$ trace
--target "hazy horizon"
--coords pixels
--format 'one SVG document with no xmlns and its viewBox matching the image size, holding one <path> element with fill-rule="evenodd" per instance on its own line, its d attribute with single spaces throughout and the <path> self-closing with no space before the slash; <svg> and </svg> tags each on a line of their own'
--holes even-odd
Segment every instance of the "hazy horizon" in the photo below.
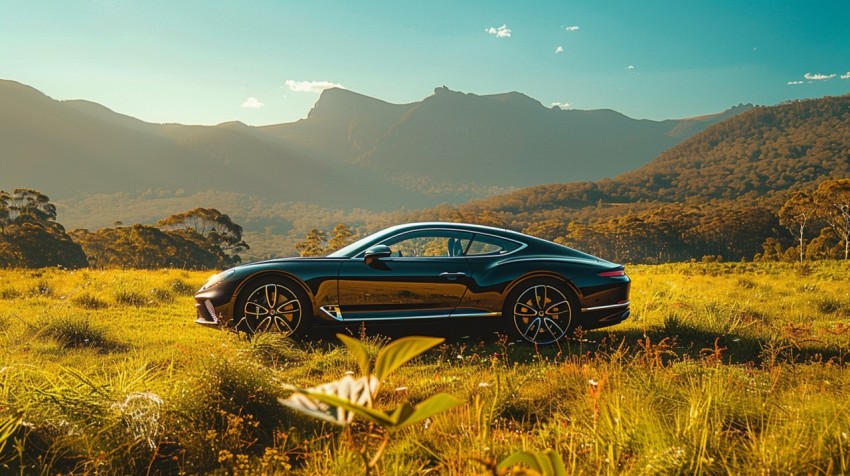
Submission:
<svg viewBox="0 0 850 476">
<path fill-rule="evenodd" d="M 325 1 L 272 3 L 258 2 L 129 2 L 121 0 L 22 3 L 0 0 L 0 77 L 30 85 L 58 100 L 84 99 L 151 123 L 215 124 L 232 121 L 261 125 L 292 122 L 305 117 L 323 89 L 336 86 L 399 105 L 422 100 L 438 86 L 481 95 L 518 91 L 547 105 L 579 109 L 612 109 L 636 119 L 678 119 L 719 112 L 741 102 L 770 105 L 789 100 L 850 93 L 850 4 L 833 0 L 812 5 L 787 2 L 728 2 L 668 4 L 661 1 L 564 4 L 560 2 L 536 2 L 531 5 L 496 2 L 435 2 L 413 5 L 371 1 L 354 4 Z"/>
</svg>

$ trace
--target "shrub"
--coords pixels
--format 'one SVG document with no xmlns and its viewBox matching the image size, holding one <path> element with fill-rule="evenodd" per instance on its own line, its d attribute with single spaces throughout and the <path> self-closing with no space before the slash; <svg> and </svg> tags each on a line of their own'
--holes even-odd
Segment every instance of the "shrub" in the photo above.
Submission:
<svg viewBox="0 0 850 476">
<path fill-rule="evenodd" d="M 294 341 L 281 333 L 266 332 L 255 334 L 251 339 L 249 345 L 249 349 L 253 357 L 262 362 L 277 366 L 277 365 L 286 366 L 293 364 L 299 364 L 311 358 L 306 352 L 298 348 Z"/>
<path fill-rule="evenodd" d="M 175 297 L 173 292 L 167 289 L 153 288 L 150 292 L 152 296 L 155 303 L 165 304 L 173 302 Z"/>
<path fill-rule="evenodd" d="M 76 297 L 72 300 L 75 304 L 86 309 L 94 310 L 103 309 L 109 305 L 106 302 L 88 293 L 84 293 Z"/>
<path fill-rule="evenodd" d="M 172 291 L 178 295 L 183 296 L 192 296 L 197 290 L 196 288 L 190 285 L 184 281 L 180 279 L 174 279 L 169 285 Z"/>
<path fill-rule="evenodd" d="M 114 293 L 115 299 L 118 304 L 139 307 L 145 306 L 149 302 L 139 291 L 124 289 L 117 289 Z"/>
<path fill-rule="evenodd" d="M 109 347 L 109 343 L 106 337 L 106 333 L 104 329 L 93 324 L 89 318 L 83 318 L 66 316 L 62 316 L 48 323 L 44 330 L 47 335 L 54 338 L 65 348 L 95 347 L 105 349 Z"/>
<path fill-rule="evenodd" d="M 28 294 L 33 297 L 38 296 L 49 297 L 53 295 L 53 291 L 49 284 L 46 280 L 41 280 L 29 290 Z"/>
<path fill-rule="evenodd" d="M 833 314 L 839 311 L 844 307 L 844 303 L 837 299 L 830 297 L 825 297 L 817 302 L 817 307 L 820 312 L 824 314 Z"/>
<path fill-rule="evenodd" d="M 23 295 L 23 293 L 14 288 L 10 287 L 6 287 L 0 290 L 0 299 L 12 300 L 17 299 Z"/>
</svg>

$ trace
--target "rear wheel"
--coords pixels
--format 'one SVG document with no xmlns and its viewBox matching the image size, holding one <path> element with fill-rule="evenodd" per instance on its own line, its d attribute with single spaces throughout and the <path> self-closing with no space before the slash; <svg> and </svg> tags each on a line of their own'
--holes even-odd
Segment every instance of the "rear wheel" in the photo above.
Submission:
<svg viewBox="0 0 850 476">
<path fill-rule="evenodd" d="M 237 329 L 252 335 L 258 332 L 278 332 L 294 336 L 303 336 L 309 328 L 311 319 L 311 304 L 308 297 L 298 285 L 284 278 L 272 276 L 257 279 L 247 284 L 240 293 L 236 301 L 234 311 Z"/>
<path fill-rule="evenodd" d="M 517 286 L 508 296 L 504 303 L 503 312 L 506 327 L 509 334 L 514 337 L 531 343 L 544 345 L 554 343 L 562 339 L 570 331 L 575 300 L 573 293 L 561 282 L 550 279 L 532 279 Z"/>
</svg>

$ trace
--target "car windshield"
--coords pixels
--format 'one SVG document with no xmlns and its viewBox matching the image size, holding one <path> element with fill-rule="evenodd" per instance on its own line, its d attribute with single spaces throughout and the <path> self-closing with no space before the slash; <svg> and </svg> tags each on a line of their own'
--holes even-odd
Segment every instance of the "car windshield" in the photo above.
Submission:
<svg viewBox="0 0 850 476">
<path fill-rule="evenodd" d="M 385 229 L 360 239 L 328 255 L 328 257 L 341 258 L 352 257 L 359 252 L 358 251 L 372 243 L 379 241 L 379 239 L 395 229 L 396 227 Z"/>
</svg>

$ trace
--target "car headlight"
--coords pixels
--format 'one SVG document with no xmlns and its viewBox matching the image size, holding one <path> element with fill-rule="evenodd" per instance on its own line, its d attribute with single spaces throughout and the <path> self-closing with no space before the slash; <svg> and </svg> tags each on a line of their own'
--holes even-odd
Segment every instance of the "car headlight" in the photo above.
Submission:
<svg viewBox="0 0 850 476">
<path fill-rule="evenodd" d="M 201 289 L 201 291 L 207 290 L 217 285 L 227 279 L 235 273 L 235 269 L 229 269 L 211 276 Z"/>
</svg>

